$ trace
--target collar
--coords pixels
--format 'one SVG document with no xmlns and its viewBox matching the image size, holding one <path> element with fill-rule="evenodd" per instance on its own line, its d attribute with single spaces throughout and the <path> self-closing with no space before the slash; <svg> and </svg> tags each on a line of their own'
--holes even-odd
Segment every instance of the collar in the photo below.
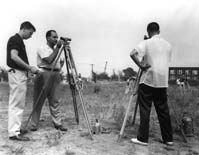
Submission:
<svg viewBox="0 0 199 155">
<path fill-rule="evenodd" d="M 20 40 L 23 40 L 21 36 L 17 33 L 16 34 L 16 35 L 19 39 L 20 37 Z"/>
<path fill-rule="evenodd" d="M 152 37 L 157 38 L 161 38 L 160 34 L 155 34 L 157 35 L 154 35 L 150 38 L 154 38 Z"/>
</svg>

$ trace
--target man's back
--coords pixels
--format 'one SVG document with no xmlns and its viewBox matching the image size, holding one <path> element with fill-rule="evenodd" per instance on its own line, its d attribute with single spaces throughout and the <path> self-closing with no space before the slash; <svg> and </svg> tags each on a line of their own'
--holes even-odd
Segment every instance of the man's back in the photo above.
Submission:
<svg viewBox="0 0 199 155">
<path fill-rule="evenodd" d="M 156 35 L 149 39 L 142 42 L 138 45 L 138 49 L 143 53 L 143 57 L 144 63 L 149 64 L 151 66 L 143 75 L 140 82 L 148 85 L 154 87 L 167 87 L 168 85 L 168 71 L 169 63 L 171 59 L 171 48 L 170 44 L 158 35 Z"/>
</svg>

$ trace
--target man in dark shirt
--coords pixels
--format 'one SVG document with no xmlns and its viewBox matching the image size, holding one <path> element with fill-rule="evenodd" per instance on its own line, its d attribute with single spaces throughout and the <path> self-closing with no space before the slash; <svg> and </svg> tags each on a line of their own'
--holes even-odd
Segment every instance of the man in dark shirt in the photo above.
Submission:
<svg viewBox="0 0 199 155">
<path fill-rule="evenodd" d="M 27 72 L 29 71 L 34 74 L 35 74 L 39 71 L 34 66 L 30 66 L 28 60 L 25 47 L 23 40 L 29 39 L 36 30 L 34 26 L 29 22 L 28 21 L 21 24 L 19 32 L 13 36 L 8 40 L 7 47 L 7 64 L 10 68 L 8 72 L 9 87 L 10 89 L 9 96 L 8 117 L 8 135 L 10 140 L 14 140 L 27 141 L 30 139 L 27 137 L 23 136 L 24 130 L 21 129 L 22 117 L 25 105 L 25 101 L 27 86 Z"/>
</svg>

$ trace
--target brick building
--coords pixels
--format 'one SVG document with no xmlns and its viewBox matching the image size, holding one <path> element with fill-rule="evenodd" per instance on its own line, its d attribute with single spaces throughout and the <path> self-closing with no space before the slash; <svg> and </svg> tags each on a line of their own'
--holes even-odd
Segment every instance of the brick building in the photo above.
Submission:
<svg viewBox="0 0 199 155">
<path fill-rule="evenodd" d="M 185 77 L 188 81 L 190 85 L 199 85 L 199 67 L 169 67 L 169 84 L 176 84 L 176 81 L 177 79 L 182 77 L 183 74 Z"/>
</svg>

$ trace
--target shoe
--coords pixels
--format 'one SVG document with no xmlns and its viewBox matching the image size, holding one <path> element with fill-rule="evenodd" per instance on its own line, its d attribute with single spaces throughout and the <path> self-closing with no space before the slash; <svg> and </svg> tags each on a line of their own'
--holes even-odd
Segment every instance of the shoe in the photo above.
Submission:
<svg viewBox="0 0 199 155">
<path fill-rule="evenodd" d="M 31 129 L 30 130 L 34 132 L 35 131 L 37 131 L 37 128 L 35 127 L 31 127 Z"/>
<path fill-rule="evenodd" d="M 20 129 L 20 134 L 23 135 L 28 133 L 28 130 L 24 129 Z"/>
<path fill-rule="evenodd" d="M 30 138 L 23 136 L 21 134 L 14 136 L 8 138 L 11 140 L 25 141 L 30 141 Z"/>
<path fill-rule="evenodd" d="M 136 144 L 143 145 L 143 146 L 147 146 L 148 144 L 149 143 L 139 141 L 137 138 L 132 138 L 131 141 L 132 142 Z"/>
<path fill-rule="evenodd" d="M 62 131 L 67 131 L 68 129 L 67 128 L 62 126 L 62 125 L 58 126 L 55 126 L 56 129 Z"/>
<path fill-rule="evenodd" d="M 169 146 L 173 146 L 174 143 L 172 142 L 165 142 L 165 144 Z"/>
<path fill-rule="evenodd" d="M 168 142 L 164 141 L 161 139 L 160 138 L 160 142 L 165 144 L 169 146 L 173 146 L 174 144 L 172 141 Z"/>
</svg>

